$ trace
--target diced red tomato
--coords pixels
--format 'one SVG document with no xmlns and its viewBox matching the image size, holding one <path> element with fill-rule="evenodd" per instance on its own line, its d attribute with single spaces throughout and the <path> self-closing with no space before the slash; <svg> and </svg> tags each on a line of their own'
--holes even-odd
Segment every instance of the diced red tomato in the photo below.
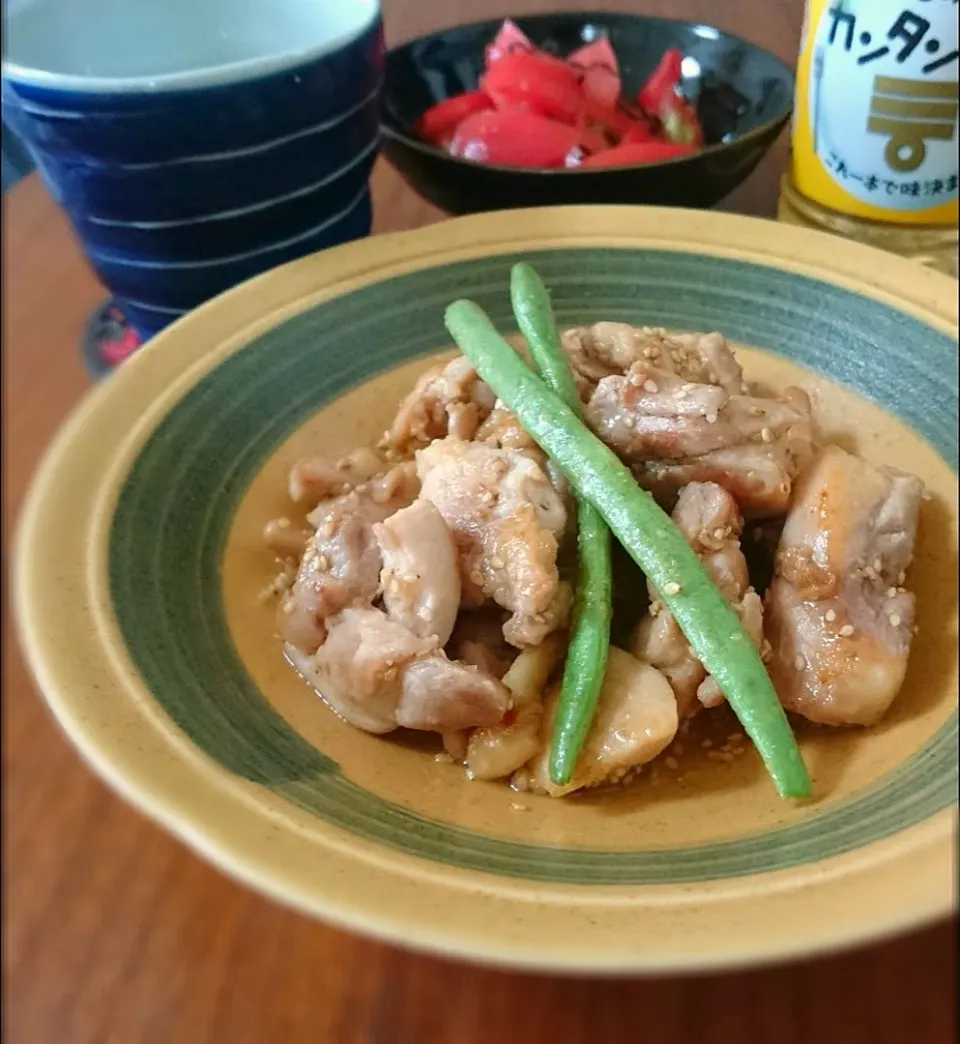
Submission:
<svg viewBox="0 0 960 1044">
<path fill-rule="evenodd" d="M 652 125 L 646 121 L 637 120 L 632 122 L 632 124 L 620 138 L 619 144 L 621 145 L 646 143 L 651 142 L 662 141 L 662 139 Z"/>
<path fill-rule="evenodd" d="M 664 54 L 658 66 L 645 82 L 638 95 L 638 103 L 648 114 L 653 115 L 658 113 L 662 99 L 669 94 L 675 93 L 681 81 L 682 75 L 682 52 L 677 49 L 671 49 Z"/>
<path fill-rule="evenodd" d="M 668 94 L 662 99 L 657 114 L 666 137 L 669 141 L 679 144 L 687 144 L 699 147 L 703 145 L 703 133 L 696 111 L 686 100 L 675 94 Z"/>
<path fill-rule="evenodd" d="M 570 154 L 581 148 L 582 133 L 576 128 L 531 112 L 515 110 L 479 112 L 470 116 L 459 126 L 449 147 L 451 154 L 474 162 L 523 167 L 554 168 L 564 167 Z"/>
<path fill-rule="evenodd" d="M 631 128 L 635 121 L 621 106 L 610 107 L 602 106 L 589 97 L 583 97 L 583 107 L 586 124 L 604 130 L 612 139 L 617 140 Z"/>
<path fill-rule="evenodd" d="M 416 126 L 418 133 L 428 142 L 439 145 L 446 145 L 451 139 L 458 125 L 471 114 L 492 109 L 494 105 L 491 99 L 481 91 L 470 91 L 444 100 L 434 105 L 422 115 Z"/>
<path fill-rule="evenodd" d="M 536 49 L 530 40 L 512 20 L 506 18 L 494 39 L 485 50 L 485 64 L 488 69 L 506 55 L 517 52 L 532 52 Z"/>
<path fill-rule="evenodd" d="M 518 51 L 500 58 L 481 79 L 481 89 L 491 98 L 498 109 L 505 110 L 522 108 L 546 117 L 573 124 L 580 118 L 583 111 L 583 100 L 577 71 L 563 62 L 545 54 Z"/>
<path fill-rule="evenodd" d="M 580 165 L 584 168 L 601 168 L 656 163 L 696 151 L 695 146 L 659 141 L 652 141 L 621 145 L 590 156 L 584 159 Z"/>
<path fill-rule="evenodd" d="M 604 109 L 615 109 L 619 101 L 622 89 L 618 61 L 608 38 L 605 36 L 579 49 L 568 57 L 567 62 L 583 74 L 582 91 Z"/>
<path fill-rule="evenodd" d="M 486 70 L 478 88 L 433 106 L 416 123 L 420 137 L 460 157 L 482 163 L 523 167 L 576 167 L 597 168 L 658 162 L 694 151 L 703 145 L 703 132 L 695 109 L 681 96 L 682 54 L 677 48 L 666 52 L 633 103 L 621 98 L 622 83 L 616 54 L 605 36 L 575 51 L 565 61 L 538 49 L 514 22 L 507 19 L 485 51 Z"/>
<path fill-rule="evenodd" d="M 597 152 L 604 151 L 610 147 L 610 142 L 603 132 L 592 127 L 578 127 L 578 142 L 582 149 L 587 153 L 592 154 Z"/>
</svg>

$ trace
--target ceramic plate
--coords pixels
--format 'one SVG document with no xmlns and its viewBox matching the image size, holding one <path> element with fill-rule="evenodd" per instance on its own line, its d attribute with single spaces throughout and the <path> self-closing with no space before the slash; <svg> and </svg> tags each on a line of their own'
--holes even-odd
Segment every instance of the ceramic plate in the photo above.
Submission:
<svg viewBox="0 0 960 1044">
<path fill-rule="evenodd" d="M 798 955 L 872 938 L 946 915 L 954 903 L 953 846 L 957 784 L 957 284 L 919 266 L 817 234 L 729 215 L 633 208 L 570 208 L 470 218 L 350 245 L 271 272 L 200 309 L 151 343 L 81 405 L 50 450 L 24 511 L 14 565 L 22 638 L 41 689 L 63 727 L 94 768 L 131 801 L 229 873 L 274 898 L 338 924 L 401 944 L 516 966 L 601 972 L 714 968 Z M 521 256 L 534 263 L 550 286 L 563 324 L 609 319 L 723 333 L 743 348 L 748 375 L 798 383 L 810 390 L 824 433 L 876 460 L 918 472 L 934 496 L 924 506 L 912 583 L 919 595 L 919 629 L 903 691 L 883 724 L 869 731 L 804 730 L 800 739 L 815 780 L 816 800 L 800 805 L 779 801 L 752 751 L 732 764 L 710 761 L 699 743 L 615 797 L 552 801 L 466 780 L 457 765 L 437 763 L 421 744 L 367 736 L 341 723 L 287 668 L 274 632 L 273 608 L 257 601 L 274 568 L 259 535 L 266 520 L 284 512 L 285 470 L 305 450 L 335 453 L 379 434 L 426 357 L 448 348 L 441 312 L 456 296 L 472 296 L 509 330 L 509 265 Z"/>
</svg>

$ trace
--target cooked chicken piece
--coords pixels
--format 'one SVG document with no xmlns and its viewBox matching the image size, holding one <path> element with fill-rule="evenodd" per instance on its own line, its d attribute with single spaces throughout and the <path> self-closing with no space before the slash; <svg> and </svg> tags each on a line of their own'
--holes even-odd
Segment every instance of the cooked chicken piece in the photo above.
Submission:
<svg viewBox="0 0 960 1044">
<path fill-rule="evenodd" d="M 736 503 L 729 493 L 714 483 L 694 483 L 682 488 L 672 517 L 700 559 L 708 575 L 737 613 L 748 633 L 759 649 L 762 642 L 762 602 L 750 585 L 746 562 L 739 543 L 743 520 Z M 634 655 L 662 671 L 674 689 L 680 718 L 690 717 L 702 706 L 713 706 L 723 701 L 722 693 L 694 653 L 672 614 L 665 609 L 651 585 L 650 592 L 652 601 L 649 613 L 639 624 L 631 648 Z"/>
<path fill-rule="evenodd" d="M 574 599 L 573 589 L 569 583 L 560 581 L 548 606 L 542 613 L 515 613 L 504 622 L 503 635 L 507 642 L 516 648 L 536 647 L 543 643 L 549 635 L 566 627 L 569 621 Z"/>
<path fill-rule="evenodd" d="M 450 434 L 466 441 L 472 439 L 494 406 L 495 397 L 487 385 L 480 380 L 474 368 L 464 356 L 459 355 L 446 365 L 433 367 L 422 375 L 411 392 L 403 402 L 386 436 L 386 449 L 391 456 L 401 459 L 411 457 L 416 450 Z"/>
<path fill-rule="evenodd" d="M 572 494 L 567 481 L 562 473 L 539 447 L 520 424 L 515 414 L 509 410 L 498 400 L 492 412 L 477 432 L 474 441 L 482 442 L 501 449 L 513 450 L 527 454 L 543 468 L 553 486 L 562 498 L 568 517 L 569 524 L 575 522 Z"/>
<path fill-rule="evenodd" d="M 401 669 L 414 660 L 436 652 L 436 640 L 418 638 L 400 624 L 390 620 L 382 611 L 369 607 L 350 607 L 329 618 L 326 639 L 312 657 L 289 643 L 285 649 L 287 656 L 299 672 L 318 692 L 329 706 L 350 724 L 372 733 L 386 733 L 397 727 L 396 712 L 402 693 Z"/>
<path fill-rule="evenodd" d="M 402 694 L 396 713 L 397 724 L 403 727 L 446 734 L 470 728 L 492 726 L 502 719 L 510 704 L 510 694 L 501 682 L 477 669 L 446 658 L 444 654 L 439 653 L 410 663 L 402 672 Z"/>
<path fill-rule="evenodd" d="M 811 452 L 812 427 L 809 399 L 801 389 L 789 388 L 777 399 L 738 394 L 730 395 L 718 385 L 689 383 L 643 363 L 634 365 L 627 375 L 603 378 L 585 407 L 585 418 L 596 433 L 632 465 L 639 482 L 670 508 L 680 487 L 692 481 L 713 481 L 729 490 L 750 517 L 772 517 L 786 512 L 794 475 Z"/>
<path fill-rule="evenodd" d="M 632 469 L 640 485 L 651 492 L 665 508 L 670 509 L 676 501 L 680 489 L 692 482 L 714 482 L 731 493 L 747 518 L 781 518 L 788 509 L 793 478 L 803 455 L 790 452 L 787 439 L 781 438 L 770 444 L 744 444 L 680 461 L 651 461 L 635 464 Z"/>
<path fill-rule="evenodd" d="M 458 616 L 454 631 L 446 650 L 449 657 L 477 668 L 483 673 L 502 680 L 518 657 L 518 650 L 506 642 L 503 632 L 504 622 L 509 618 L 507 612 L 494 605 L 490 604 L 480 608 L 461 612 Z M 469 735 L 467 731 L 443 734 L 444 750 L 457 761 L 465 761 Z"/>
<path fill-rule="evenodd" d="M 590 427 L 612 448 L 627 460 L 667 459 L 681 460 L 748 443 L 770 444 L 794 426 L 809 422 L 809 404 L 795 397 L 778 400 L 739 394 L 731 395 L 717 385 L 692 383 L 644 361 L 633 365 L 625 375 L 607 377 L 600 381 L 585 408 L 585 418 Z"/>
<path fill-rule="evenodd" d="M 380 586 L 387 615 L 421 638 L 434 637 L 441 646 L 446 644 L 452 634 L 460 604 L 460 577 L 456 548 L 445 521 L 430 501 L 420 499 L 372 527 L 382 555 Z"/>
<path fill-rule="evenodd" d="M 450 640 L 447 646 L 447 652 L 451 659 L 456 659 L 479 668 L 483 672 L 499 678 L 504 676 L 518 655 L 518 650 L 506 642 L 503 635 L 503 624 L 509 615 L 495 605 L 488 605 L 478 609 L 464 611 L 459 614 Z"/>
<path fill-rule="evenodd" d="M 522 426 L 514 413 L 498 399 L 493 409 L 476 433 L 474 440 L 502 449 L 528 453 L 541 464 L 546 460 L 546 456 Z"/>
<path fill-rule="evenodd" d="M 549 740 L 559 692 L 557 687 L 548 695 L 541 728 L 541 751 L 516 778 L 530 789 L 553 796 L 562 796 L 584 787 L 620 782 L 633 769 L 652 760 L 670 744 L 679 728 L 676 701 L 669 683 L 658 670 L 615 647 L 611 647 L 605 678 L 600 692 L 595 717 L 571 781 L 568 785 L 559 788 L 549 780 Z"/>
<path fill-rule="evenodd" d="M 562 343 L 569 357 L 582 392 L 589 389 L 605 377 L 624 374 L 637 363 L 648 362 L 660 370 L 676 375 L 683 382 L 717 385 L 731 394 L 746 394 L 742 371 L 724 337 L 718 333 L 669 335 L 661 328 L 636 328 L 624 323 L 600 322 L 591 327 L 568 330 L 562 336 Z"/>
<path fill-rule="evenodd" d="M 903 588 L 914 548 L 923 485 L 917 477 L 874 466 L 834 446 L 828 446 L 800 476 L 776 557 L 776 574 L 767 596 L 765 631 L 773 650 L 768 667 L 784 707 L 819 723 L 869 725 L 879 720 L 888 709 L 904 680 L 914 625 L 914 595 Z"/>
<path fill-rule="evenodd" d="M 449 438 L 435 442 L 417 453 L 417 466 L 422 484 L 421 496 L 435 504 L 453 533 L 460 557 L 463 605 L 474 608 L 490 598 L 514 615 L 505 626 L 505 635 L 515 645 L 540 644 L 545 628 L 562 626 L 565 622 L 556 602 L 567 597 L 560 587 L 557 565 L 558 540 L 568 521 L 563 503 L 541 467 L 526 454 Z"/>
<path fill-rule="evenodd" d="M 468 773 L 471 778 L 485 780 L 504 778 L 519 769 L 538 753 L 540 746 L 540 731 L 545 691 L 550 676 L 561 663 L 565 647 L 559 635 L 553 634 L 543 644 L 523 651 L 503 678 L 503 684 L 511 691 L 513 704 L 499 724 L 486 728 L 475 729 L 469 736 L 465 757 Z"/>
<path fill-rule="evenodd" d="M 600 322 L 591 327 L 577 327 L 561 332 L 561 344 L 569 359 L 575 376 L 587 387 L 593 386 L 604 377 L 625 372 L 632 364 L 642 358 L 642 346 L 638 342 L 638 330 L 628 324 L 613 322 Z"/>
<path fill-rule="evenodd" d="M 692 381 L 720 386 L 732 394 L 749 394 L 749 389 L 744 380 L 743 372 L 724 336 L 718 332 L 673 335 L 665 350 L 651 358 L 658 365 Z"/>
<path fill-rule="evenodd" d="M 328 526 L 331 516 L 340 514 L 343 508 L 356 501 L 349 498 L 361 499 L 376 504 L 384 513 L 384 518 L 412 503 L 418 495 L 420 486 L 415 465 L 411 460 L 403 463 L 387 466 L 387 470 L 354 487 L 347 495 L 320 502 L 307 516 L 308 523 L 316 530 Z"/>
<path fill-rule="evenodd" d="M 321 503 L 309 517 L 316 530 L 301 561 L 296 581 L 281 605 L 278 615 L 279 628 L 284 638 L 304 652 L 311 653 L 325 640 L 324 620 L 357 601 L 371 602 L 379 591 L 382 555 L 372 527 L 414 501 L 419 486 L 413 464 L 408 462 L 340 497 Z"/>
<path fill-rule="evenodd" d="M 323 500 L 344 495 L 359 485 L 384 471 L 388 465 L 371 449 L 361 447 L 335 463 L 323 457 L 310 457 L 298 461 L 291 470 L 289 478 L 289 496 L 292 501 L 310 510 Z"/>
<path fill-rule="evenodd" d="M 436 640 L 418 638 L 377 608 L 351 607 L 329 619 L 327 639 L 312 657 L 288 644 L 285 653 L 302 676 L 315 688 L 329 706 L 352 725 L 375 734 L 387 733 L 398 726 L 440 732 L 496 724 L 509 706 L 509 694 L 502 684 L 476 670 L 449 660 L 437 648 Z"/>
<path fill-rule="evenodd" d="M 573 367 L 585 405 L 585 419 L 598 436 L 633 466 L 639 482 L 670 510 L 681 487 L 693 481 L 713 481 L 730 490 L 748 517 L 771 517 L 786 513 L 793 478 L 811 451 L 810 401 L 800 389 L 788 388 L 778 399 L 751 393 L 732 350 L 720 333 L 668 335 L 663 329 L 635 328 L 623 323 L 599 323 L 592 327 L 565 331 L 562 340 Z"/>
<path fill-rule="evenodd" d="M 285 517 L 270 520 L 264 528 L 264 543 L 282 559 L 294 559 L 298 561 L 302 557 L 313 534 L 312 530 L 301 528 L 294 526 L 289 518 Z"/>
</svg>

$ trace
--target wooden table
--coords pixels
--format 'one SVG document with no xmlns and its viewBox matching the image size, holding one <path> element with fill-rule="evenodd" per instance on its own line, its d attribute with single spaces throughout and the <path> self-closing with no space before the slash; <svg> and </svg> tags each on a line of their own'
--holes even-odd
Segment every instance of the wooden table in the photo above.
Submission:
<svg viewBox="0 0 960 1044">
<path fill-rule="evenodd" d="M 226 879 L 113 796 L 81 763 L 42 707 L 11 633 L 6 597 L 3 612 L 3 757 L 5 813 L 4 1031 L 9 1044 L 479 1044 L 549 1041 L 603 1044 L 643 1039 L 650 1044 L 942 1044 L 953 1042 L 956 999 L 955 926 L 947 925 L 849 955 L 747 974 L 654 981 L 573 981 L 480 970 L 402 952 L 341 933 L 282 909 Z M 30 475 L 62 418 L 90 386 L 77 355 L 83 323 L 104 295 L 84 263 L 59 212 L 34 175 L 4 200 L 5 261 L 3 566 L 6 585 L 8 537 Z M 707 0 L 661 0 L 646 5 L 651 12 L 714 21 L 757 41 L 791 62 L 796 58 L 803 0 L 729 0 L 719 8 Z M 466 0 L 386 0 L 387 32 L 392 43 L 468 17 Z M 414 227 L 443 217 L 413 196 L 388 167 L 381 166 L 374 177 L 378 232 Z M 771 216 L 786 150 L 783 140 L 749 182 L 728 201 L 728 208 Z M 509 8 L 489 4 L 488 15 L 545 9 L 557 3 L 518 0 Z"/>
</svg>

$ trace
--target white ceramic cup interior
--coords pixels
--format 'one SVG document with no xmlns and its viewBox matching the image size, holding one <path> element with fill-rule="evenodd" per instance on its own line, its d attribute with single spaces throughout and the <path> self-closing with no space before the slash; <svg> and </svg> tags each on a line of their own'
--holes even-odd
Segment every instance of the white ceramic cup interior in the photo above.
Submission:
<svg viewBox="0 0 960 1044">
<path fill-rule="evenodd" d="M 4 74 L 19 81 L 63 89 L 95 91 L 180 89 L 224 83 L 270 73 L 318 57 L 350 41 L 369 27 L 379 11 L 378 0 L 6 0 Z"/>
</svg>

